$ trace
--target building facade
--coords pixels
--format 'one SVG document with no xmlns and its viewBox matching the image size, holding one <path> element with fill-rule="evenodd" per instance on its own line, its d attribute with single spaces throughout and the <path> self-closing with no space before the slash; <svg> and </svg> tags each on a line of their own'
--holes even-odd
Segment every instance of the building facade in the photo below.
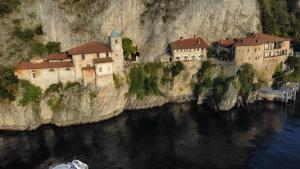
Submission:
<svg viewBox="0 0 300 169">
<path fill-rule="evenodd" d="M 187 39 L 179 38 L 181 39 L 170 43 L 170 47 L 172 56 L 172 60 L 173 62 L 180 61 L 202 61 L 207 60 L 207 51 L 209 46 L 208 45 L 202 38 L 194 36 L 195 37 Z"/>
<path fill-rule="evenodd" d="M 217 53 L 219 56 L 222 51 L 226 51 L 233 59 L 236 65 L 241 65 L 247 63 L 252 64 L 255 69 L 261 73 L 263 78 L 267 80 L 270 80 L 276 68 L 280 63 L 284 63 L 290 54 L 291 55 L 293 53 L 293 49 L 290 46 L 290 39 L 281 37 L 275 36 L 259 33 L 256 33 L 244 38 L 227 40 L 222 40 L 217 42 Z"/>
<path fill-rule="evenodd" d="M 110 43 L 108 44 L 96 41 L 91 41 L 68 50 L 64 53 L 49 55 L 46 59 L 38 58 L 34 58 L 27 62 L 21 62 L 16 66 L 15 73 L 19 79 L 27 80 L 36 85 L 41 87 L 44 91 L 52 84 L 60 82 L 65 83 L 78 81 L 86 86 L 88 85 L 100 88 L 113 82 L 113 73 L 119 73 L 123 71 L 123 61 L 122 38 L 115 31 L 110 38 Z"/>
</svg>

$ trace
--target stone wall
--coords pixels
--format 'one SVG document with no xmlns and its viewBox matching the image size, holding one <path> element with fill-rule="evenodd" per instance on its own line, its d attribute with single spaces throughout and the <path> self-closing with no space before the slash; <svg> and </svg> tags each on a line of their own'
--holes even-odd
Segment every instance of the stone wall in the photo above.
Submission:
<svg viewBox="0 0 300 169">
<path fill-rule="evenodd" d="M 179 37 L 192 37 L 194 34 L 202 37 L 209 41 L 233 37 L 239 37 L 243 36 L 248 32 L 256 31 L 260 30 L 259 7 L 256 0 L 191 0 L 169 1 L 131 0 L 90 0 L 91 3 L 81 0 L 72 3 L 68 0 L 32 0 L 28 1 L 22 1 L 20 8 L 10 15 L 8 15 L 1 19 L 0 28 L 1 32 L 0 37 L 0 62 L 13 64 L 17 58 L 23 57 L 27 55 L 25 48 L 16 39 L 13 35 L 14 27 L 13 20 L 17 19 L 21 21 L 20 25 L 24 28 L 28 27 L 34 29 L 38 24 L 42 24 L 46 36 L 40 39 L 44 42 L 51 41 L 56 41 L 61 42 L 63 50 L 70 48 L 91 40 L 97 40 L 106 41 L 112 30 L 115 30 L 122 33 L 123 37 L 128 37 L 138 45 L 141 52 L 143 61 L 153 61 L 161 55 L 165 54 L 168 43 L 179 39 Z M 18 50 L 22 47 L 22 51 Z"/>
</svg>

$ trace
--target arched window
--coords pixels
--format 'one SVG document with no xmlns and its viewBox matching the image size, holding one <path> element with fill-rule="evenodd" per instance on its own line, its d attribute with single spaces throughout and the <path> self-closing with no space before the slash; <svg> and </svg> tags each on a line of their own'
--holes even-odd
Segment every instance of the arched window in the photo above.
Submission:
<svg viewBox="0 0 300 169">
<path fill-rule="evenodd" d="M 72 69 L 68 68 L 65 68 L 65 71 L 70 71 Z"/>
<path fill-rule="evenodd" d="M 102 67 L 99 67 L 99 72 L 102 72 Z"/>
<path fill-rule="evenodd" d="M 52 69 L 49 69 L 49 72 L 54 72 L 56 70 Z"/>
<path fill-rule="evenodd" d="M 195 60 L 196 58 L 196 56 L 192 56 L 192 59 Z"/>
<path fill-rule="evenodd" d="M 188 60 L 188 56 L 184 56 L 184 59 L 187 60 Z"/>
</svg>

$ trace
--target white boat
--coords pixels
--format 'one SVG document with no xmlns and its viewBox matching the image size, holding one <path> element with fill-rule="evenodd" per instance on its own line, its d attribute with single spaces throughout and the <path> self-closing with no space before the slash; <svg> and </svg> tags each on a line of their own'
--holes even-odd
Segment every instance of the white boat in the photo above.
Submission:
<svg viewBox="0 0 300 169">
<path fill-rule="evenodd" d="M 78 160 L 73 160 L 72 162 L 65 164 L 61 164 L 54 167 L 50 167 L 49 169 L 88 169 L 88 165 Z"/>
</svg>

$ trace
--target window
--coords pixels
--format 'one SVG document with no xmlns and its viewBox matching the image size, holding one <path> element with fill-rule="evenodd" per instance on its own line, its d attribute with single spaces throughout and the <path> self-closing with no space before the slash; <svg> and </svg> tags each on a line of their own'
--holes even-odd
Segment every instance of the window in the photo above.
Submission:
<svg viewBox="0 0 300 169">
<path fill-rule="evenodd" d="M 32 78 L 36 78 L 36 73 L 34 69 L 32 72 Z"/>
<path fill-rule="evenodd" d="M 109 57 L 109 53 L 106 53 L 106 57 Z"/>
<path fill-rule="evenodd" d="M 99 67 L 99 72 L 102 72 L 102 67 Z"/>
<path fill-rule="evenodd" d="M 180 60 L 180 57 L 176 57 L 176 60 Z"/>
<path fill-rule="evenodd" d="M 250 49 L 248 49 L 247 51 L 249 54 L 250 50 Z"/>
<path fill-rule="evenodd" d="M 99 58 L 99 53 L 97 53 L 97 58 Z"/>
<path fill-rule="evenodd" d="M 72 69 L 68 68 L 65 68 L 65 71 L 70 71 Z"/>
<path fill-rule="evenodd" d="M 49 69 L 49 72 L 54 72 L 56 70 L 52 69 Z"/>
<path fill-rule="evenodd" d="M 83 61 L 84 59 L 85 61 L 85 55 L 83 54 L 81 56 Z"/>
</svg>

